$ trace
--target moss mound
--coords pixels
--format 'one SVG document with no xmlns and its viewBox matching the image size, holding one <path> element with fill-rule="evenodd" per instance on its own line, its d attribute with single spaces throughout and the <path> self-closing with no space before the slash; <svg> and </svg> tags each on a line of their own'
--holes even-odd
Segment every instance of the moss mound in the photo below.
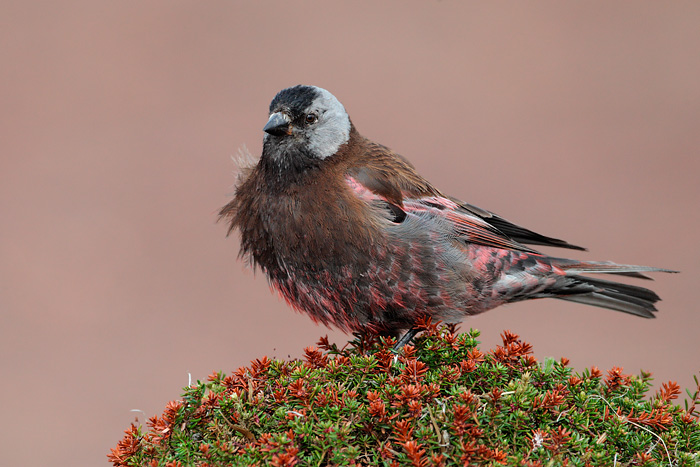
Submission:
<svg viewBox="0 0 700 467">
<path fill-rule="evenodd" d="M 594 367 L 577 375 L 565 360 L 537 362 L 531 354 L 531 346 L 507 330 L 502 335 L 503 345 L 483 354 L 477 347 L 478 330 L 458 335 L 453 327 L 425 323 L 425 332 L 396 354 L 390 341 L 371 336 L 358 336 L 342 349 L 322 338 L 315 347 L 306 348 L 303 360 L 284 361 L 262 358 L 228 376 L 216 372 L 205 381 L 184 389 L 182 399 L 168 404 L 162 416 L 151 417 L 145 427 L 133 425 L 108 456 L 115 466 L 221 466 L 238 465 L 307 466 L 365 465 L 394 466 L 508 465 L 529 466 L 700 465 L 700 427 L 696 405 L 700 405 L 699 393 L 690 394 L 682 409 L 671 402 L 681 394 L 677 383 L 665 383 L 658 393 L 647 399 L 651 375 L 629 376 L 616 367 L 604 374 Z"/>
</svg>

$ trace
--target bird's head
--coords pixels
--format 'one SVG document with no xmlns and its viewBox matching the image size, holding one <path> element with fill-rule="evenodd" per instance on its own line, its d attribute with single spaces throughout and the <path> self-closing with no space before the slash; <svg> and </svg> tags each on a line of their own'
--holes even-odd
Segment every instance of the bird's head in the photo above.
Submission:
<svg viewBox="0 0 700 467">
<path fill-rule="evenodd" d="M 270 105 L 268 122 L 263 129 L 265 131 L 263 157 L 285 168 L 301 167 L 307 164 L 314 165 L 336 154 L 341 146 L 348 142 L 350 136 L 351 124 L 349 117 L 342 104 L 327 90 L 313 86 L 299 85 L 282 90 L 275 96 Z"/>
</svg>

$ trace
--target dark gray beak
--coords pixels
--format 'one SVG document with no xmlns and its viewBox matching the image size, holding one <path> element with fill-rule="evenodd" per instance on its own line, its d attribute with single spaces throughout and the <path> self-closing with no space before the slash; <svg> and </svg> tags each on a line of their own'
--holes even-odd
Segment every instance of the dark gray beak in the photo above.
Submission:
<svg viewBox="0 0 700 467">
<path fill-rule="evenodd" d="M 280 112 L 276 112 L 271 115 L 267 123 L 264 127 L 263 130 L 269 134 L 277 136 L 291 135 L 291 118 L 284 113 Z"/>
</svg>

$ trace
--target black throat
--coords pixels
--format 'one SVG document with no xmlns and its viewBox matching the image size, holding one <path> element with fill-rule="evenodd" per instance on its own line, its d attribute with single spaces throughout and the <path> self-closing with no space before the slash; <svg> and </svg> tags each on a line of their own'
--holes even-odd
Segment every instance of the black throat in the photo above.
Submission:
<svg viewBox="0 0 700 467">
<path fill-rule="evenodd" d="M 282 190 L 291 185 L 296 185 L 302 183 L 319 170 L 325 161 L 317 158 L 307 151 L 295 145 L 289 145 L 279 144 L 279 141 L 273 141 L 279 137 L 271 136 L 264 142 L 262 156 L 259 163 L 262 175 L 269 184 L 271 189 L 278 189 Z"/>
</svg>

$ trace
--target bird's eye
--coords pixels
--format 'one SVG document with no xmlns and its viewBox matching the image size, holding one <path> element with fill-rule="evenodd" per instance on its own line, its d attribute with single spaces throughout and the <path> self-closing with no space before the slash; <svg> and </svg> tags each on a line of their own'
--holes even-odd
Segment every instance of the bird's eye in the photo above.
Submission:
<svg viewBox="0 0 700 467">
<path fill-rule="evenodd" d="M 313 113 L 310 113 L 306 115 L 305 120 L 306 124 L 313 124 L 317 122 L 318 121 L 318 117 L 317 115 Z"/>
</svg>

